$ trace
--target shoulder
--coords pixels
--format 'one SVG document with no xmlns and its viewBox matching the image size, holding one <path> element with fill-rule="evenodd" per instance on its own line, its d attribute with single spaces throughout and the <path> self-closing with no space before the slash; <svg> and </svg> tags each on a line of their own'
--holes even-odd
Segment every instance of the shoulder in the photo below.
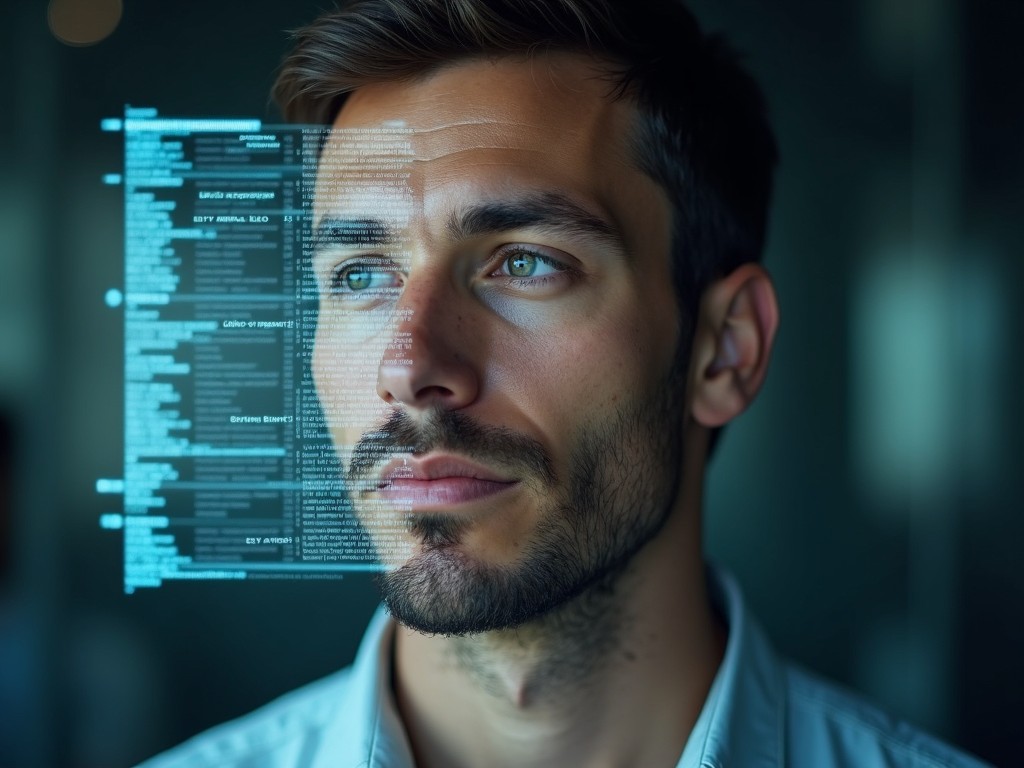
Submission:
<svg viewBox="0 0 1024 768">
<path fill-rule="evenodd" d="M 247 715 L 214 728 L 187 741 L 175 748 L 141 764 L 139 768 L 266 768 L 272 766 L 301 764 L 303 754 L 312 754 L 328 724 L 335 720 L 339 708 L 345 706 L 352 668 L 347 668 L 286 694 Z"/>
<path fill-rule="evenodd" d="M 789 762 L 794 768 L 834 766 L 840 768 L 859 766 L 883 766 L 890 768 L 985 768 L 986 764 L 895 718 L 851 692 L 824 680 L 792 664 L 787 664 L 785 669 L 787 708 L 787 735 Z"/>
</svg>

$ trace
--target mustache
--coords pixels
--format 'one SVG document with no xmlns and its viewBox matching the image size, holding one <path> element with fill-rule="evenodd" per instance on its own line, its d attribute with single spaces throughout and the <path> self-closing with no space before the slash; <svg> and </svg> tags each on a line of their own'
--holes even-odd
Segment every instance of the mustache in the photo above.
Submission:
<svg viewBox="0 0 1024 768">
<path fill-rule="evenodd" d="M 541 477 L 546 484 L 554 484 L 555 475 L 551 459 L 542 445 L 536 440 L 504 427 L 483 425 L 461 412 L 437 408 L 427 412 L 421 420 L 415 420 L 404 410 L 395 410 L 383 424 L 374 430 L 363 433 L 353 448 L 346 477 L 349 483 L 365 482 L 375 467 L 390 460 L 395 454 L 406 453 L 420 455 L 436 450 L 446 450 L 489 464 L 517 470 L 529 477 Z"/>
</svg>

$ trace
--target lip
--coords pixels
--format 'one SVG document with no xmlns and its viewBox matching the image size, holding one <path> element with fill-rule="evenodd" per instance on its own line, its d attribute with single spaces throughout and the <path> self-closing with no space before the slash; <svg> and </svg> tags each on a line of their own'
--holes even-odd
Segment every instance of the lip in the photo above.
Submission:
<svg viewBox="0 0 1024 768">
<path fill-rule="evenodd" d="M 487 467 L 455 455 L 434 453 L 423 457 L 401 456 L 393 459 L 386 464 L 379 475 L 381 484 L 401 480 L 434 481 L 449 478 L 468 478 L 500 483 L 511 483 L 515 481 Z"/>
<path fill-rule="evenodd" d="M 436 507 L 448 507 L 478 500 L 500 493 L 517 485 L 519 481 L 507 477 L 489 468 L 456 456 L 440 454 L 434 454 L 423 457 L 407 456 L 393 459 L 385 465 L 379 476 L 377 495 L 397 505 L 415 508 Z"/>
</svg>

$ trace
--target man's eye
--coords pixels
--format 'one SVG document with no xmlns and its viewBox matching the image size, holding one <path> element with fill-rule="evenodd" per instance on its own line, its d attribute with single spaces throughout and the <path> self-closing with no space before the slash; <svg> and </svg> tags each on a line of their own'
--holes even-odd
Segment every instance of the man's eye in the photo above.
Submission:
<svg viewBox="0 0 1024 768">
<path fill-rule="evenodd" d="M 393 266 L 378 264 L 357 263 L 347 265 L 338 269 L 332 274 L 330 287 L 332 293 L 360 297 L 374 296 L 400 286 L 401 280 L 400 275 Z"/>
<path fill-rule="evenodd" d="M 342 278 L 346 287 L 350 290 L 355 291 L 361 291 L 371 287 L 373 281 L 374 273 L 366 269 L 359 268 L 355 269 L 349 269 L 344 272 Z"/>
<path fill-rule="evenodd" d="M 535 278 L 544 277 L 565 271 L 566 267 L 553 260 L 535 252 L 523 250 L 517 250 L 507 256 L 499 270 L 500 274 L 516 278 Z"/>
</svg>

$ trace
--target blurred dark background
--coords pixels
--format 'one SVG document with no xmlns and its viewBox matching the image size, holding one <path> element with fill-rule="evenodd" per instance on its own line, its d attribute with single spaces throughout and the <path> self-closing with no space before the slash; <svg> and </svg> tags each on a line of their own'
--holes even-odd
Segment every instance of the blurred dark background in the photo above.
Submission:
<svg viewBox="0 0 1024 768">
<path fill-rule="evenodd" d="M 749 601 L 782 652 L 881 701 L 890 710 L 1001 765 L 1024 765 L 1024 567 L 1017 555 L 1024 543 L 1022 290 L 1024 286 L 1024 54 L 1024 4 L 1018 0 L 838 0 L 826 3 L 701 0 L 692 6 L 707 27 L 728 33 L 767 92 L 781 144 L 782 160 L 767 263 L 777 279 L 784 319 L 769 383 L 756 407 L 727 433 L 711 474 L 707 510 L 709 552 L 739 577 Z M 122 190 L 101 185 L 102 174 L 121 170 L 121 135 L 100 133 L 100 118 L 119 115 L 125 103 L 157 107 L 164 116 L 250 116 L 277 120 L 266 99 L 289 30 L 313 18 L 325 2 L 129 2 L 56 0 L 2 5 L 0 25 L 4 114 L 0 124 L 0 766 L 120 768 L 348 663 L 376 600 L 370 579 L 359 575 L 336 582 L 175 583 L 127 596 L 122 593 L 121 535 L 98 528 L 100 513 L 118 510 L 120 498 L 95 494 L 96 478 L 120 476 L 123 420 L 121 313 L 104 305 L 105 290 L 122 285 Z M 74 39 L 76 9 L 89 7 L 83 35 L 108 36 L 92 46 L 67 45 L 52 31 Z"/>
</svg>

